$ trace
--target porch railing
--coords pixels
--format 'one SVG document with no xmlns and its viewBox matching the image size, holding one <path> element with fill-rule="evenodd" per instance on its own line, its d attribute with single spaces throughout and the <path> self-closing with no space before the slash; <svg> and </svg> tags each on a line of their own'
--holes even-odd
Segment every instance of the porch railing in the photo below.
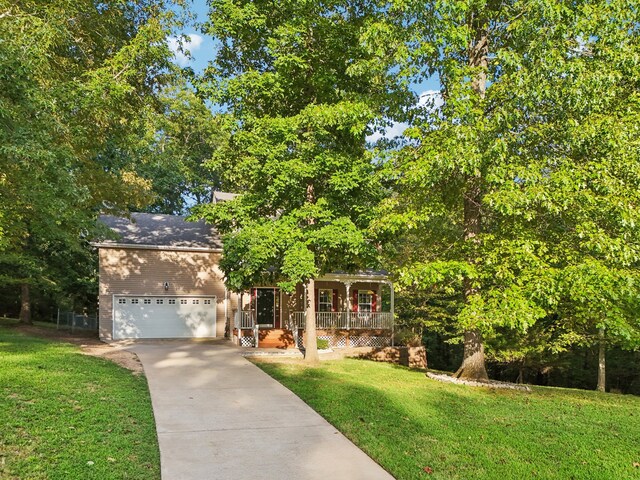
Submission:
<svg viewBox="0 0 640 480">
<path fill-rule="evenodd" d="M 389 312 L 316 312 L 316 328 L 319 329 L 384 329 L 391 330 L 393 327 L 393 314 Z M 305 312 L 292 312 L 291 317 L 291 325 L 298 328 L 305 328 Z"/>
<path fill-rule="evenodd" d="M 253 313 L 252 311 L 236 311 L 234 319 L 234 328 L 243 329 L 252 329 L 255 325 Z"/>
</svg>

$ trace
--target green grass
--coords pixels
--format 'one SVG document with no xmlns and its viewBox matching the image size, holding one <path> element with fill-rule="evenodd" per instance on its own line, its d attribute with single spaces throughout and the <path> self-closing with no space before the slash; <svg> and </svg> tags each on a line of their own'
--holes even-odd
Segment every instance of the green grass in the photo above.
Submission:
<svg viewBox="0 0 640 480">
<path fill-rule="evenodd" d="M 103 359 L 83 355 L 77 346 L 23 335 L 11 329 L 6 323 L 0 323 L 0 479 L 152 479 L 160 477 L 159 451 L 146 379 Z"/>
<path fill-rule="evenodd" d="M 310 368 L 300 363 L 257 363 L 260 367 L 294 392 L 398 479 L 522 479 L 535 478 L 558 479 L 640 479 L 640 468 L 633 463 L 640 462 L 640 398 L 577 390 L 535 387 L 531 393 L 460 386 L 429 380 L 423 373 L 387 364 L 350 359 L 323 363 L 320 367 Z M 431 474 L 425 473 L 424 466 L 433 470 Z"/>
</svg>

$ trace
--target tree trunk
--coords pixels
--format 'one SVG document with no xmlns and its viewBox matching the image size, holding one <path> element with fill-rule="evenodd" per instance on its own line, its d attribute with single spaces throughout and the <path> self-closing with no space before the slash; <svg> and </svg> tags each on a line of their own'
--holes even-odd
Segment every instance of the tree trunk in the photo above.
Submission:
<svg viewBox="0 0 640 480">
<path fill-rule="evenodd" d="M 454 375 L 457 378 L 479 381 L 488 381 L 488 376 L 485 365 L 484 348 L 481 334 L 477 329 L 472 329 L 464 332 L 464 351 L 462 364 L 458 370 Z"/>
<path fill-rule="evenodd" d="M 306 285 L 307 293 L 307 305 L 305 305 L 305 335 L 306 339 L 305 346 L 305 362 L 314 364 L 319 362 L 319 356 L 317 346 L 316 319 L 315 304 L 315 280 L 310 278 Z M 314 185 L 311 183 L 307 185 L 306 198 L 307 202 L 312 205 L 316 202 Z M 313 225 L 316 223 L 315 218 L 308 218 L 308 224 Z"/>
<path fill-rule="evenodd" d="M 605 332 L 604 327 L 600 327 L 598 332 L 599 346 L 598 373 L 597 390 L 601 392 L 606 392 L 606 360 L 605 355 L 606 351 Z"/>
<path fill-rule="evenodd" d="M 315 308 L 315 283 L 314 279 L 310 279 L 305 287 L 307 290 L 307 303 L 305 306 L 305 361 L 308 363 L 319 363 L 319 356 L 317 346 L 316 319 Z"/>
<path fill-rule="evenodd" d="M 25 283 L 21 285 L 21 307 L 19 319 L 20 323 L 23 324 L 32 325 L 31 313 L 30 304 L 30 289 L 29 285 Z"/>
<path fill-rule="evenodd" d="M 481 205 L 482 201 L 482 175 L 478 166 L 475 171 L 466 175 L 463 202 L 464 220 L 463 218 L 464 239 L 469 248 L 467 261 L 472 264 L 476 262 L 477 256 L 477 247 L 481 231 L 482 219 Z M 474 22 L 475 36 L 469 48 L 468 63 L 470 67 L 477 68 L 472 83 L 473 90 L 477 93 L 479 102 L 485 98 L 486 90 L 488 62 L 488 34 L 484 20 L 479 19 Z M 485 365 L 484 351 L 481 332 L 475 328 L 464 332 L 464 351 L 462 364 L 454 376 L 458 378 L 470 379 L 480 381 L 487 381 L 488 377 Z M 465 303 L 478 293 L 478 289 L 474 286 L 471 279 L 466 278 L 464 282 Z"/>
</svg>

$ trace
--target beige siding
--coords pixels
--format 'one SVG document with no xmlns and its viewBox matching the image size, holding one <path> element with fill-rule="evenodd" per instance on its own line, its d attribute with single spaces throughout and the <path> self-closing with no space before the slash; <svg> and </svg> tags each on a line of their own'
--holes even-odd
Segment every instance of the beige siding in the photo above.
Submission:
<svg viewBox="0 0 640 480">
<path fill-rule="evenodd" d="M 216 295 L 216 336 L 221 337 L 225 335 L 225 311 L 224 306 L 225 292 L 222 273 L 218 268 L 220 253 L 184 251 L 107 248 L 100 248 L 99 253 L 99 329 L 100 339 L 112 340 L 113 314 L 113 294 L 154 295 Z M 228 315 L 231 316 L 231 311 L 233 302 L 229 302 Z M 163 282 L 169 282 L 169 289 L 165 291 Z"/>
</svg>

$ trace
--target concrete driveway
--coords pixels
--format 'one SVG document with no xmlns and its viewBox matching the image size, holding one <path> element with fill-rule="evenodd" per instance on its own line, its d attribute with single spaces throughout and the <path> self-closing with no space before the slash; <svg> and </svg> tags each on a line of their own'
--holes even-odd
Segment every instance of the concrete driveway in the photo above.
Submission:
<svg viewBox="0 0 640 480">
<path fill-rule="evenodd" d="M 202 343 L 183 341 L 159 341 L 134 344 L 127 348 L 139 355 L 149 383 L 160 447 L 162 477 L 166 480 L 193 479 L 278 479 L 282 478 L 307 479 L 393 479 L 390 475 L 296 396 L 241 356 L 240 349 L 224 341 Z"/>
</svg>

